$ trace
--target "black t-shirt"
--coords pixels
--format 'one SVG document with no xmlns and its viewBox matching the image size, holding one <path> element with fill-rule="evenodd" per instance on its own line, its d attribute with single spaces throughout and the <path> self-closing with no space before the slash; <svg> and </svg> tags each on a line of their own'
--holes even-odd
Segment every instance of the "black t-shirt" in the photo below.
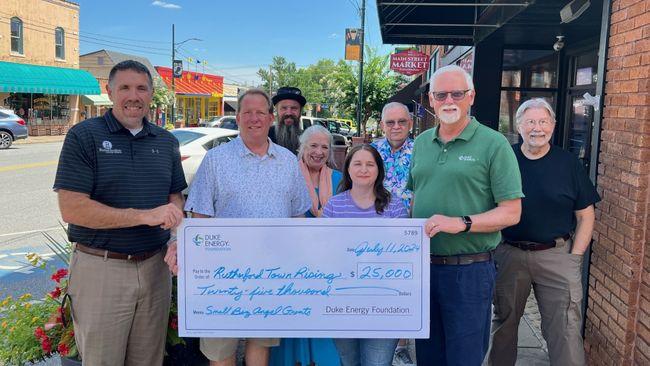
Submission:
<svg viewBox="0 0 650 366">
<path fill-rule="evenodd" d="M 63 144 L 54 185 L 54 190 L 61 189 L 88 194 L 90 198 L 111 207 L 122 208 L 151 209 L 168 203 L 170 194 L 181 192 L 187 186 L 181 164 L 178 140 L 169 132 L 146 121 L 144 122 L 142 131 L 134 136 L 118 122 L 110 110 L 103 116 L 83 121 L 70 129 Z M 69 240 L 94 247 L 127 254 L 133 254 L 158 249 L 164 246 L 170 235 L 169 230 L 164 230 L 157 226 L 148 226 L 144 225 L 117 229 L 96 229 L 70 224 L 68 232 Z"/>
<path fill-rule="evenodd" d="M 530 241 L 542 243 L 552 243 L 554 239 L 565 235 L 575 229 L 576 225 L 575 211 L 583 209 L 600 201 L 600 197 L 578 159 L 573 154 L 553 145 L 548 153 L 540 159 L 530 160 L 521 152 L 521 144 L 517 144 L 513 146 L 521 172 L 523 191 L 526 197 L 522 199 L 522 213 L 520 222 L 514 226 L 505 229 L 501 232 L 505 238 L 517 241 Z"/>
</svg>

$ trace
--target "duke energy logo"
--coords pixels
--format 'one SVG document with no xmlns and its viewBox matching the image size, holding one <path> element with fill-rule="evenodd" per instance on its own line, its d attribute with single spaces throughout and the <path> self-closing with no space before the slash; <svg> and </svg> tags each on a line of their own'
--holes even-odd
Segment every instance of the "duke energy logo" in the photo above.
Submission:
<svg viewBox="0 0 650 366">
<path fill-rule="evenodd" d="M 202 236 L 199 234 L 197 234 L 192 240 L 193 242 L 197 247 L 202 245 L 204 240 Z"/>
<path fill-rule="evenodd" d="M 209 251 L 230 251 L 231 249 L 230 241 L 225 239 L 221 234 L 208 234 L 204 235 L 200 234 L 196 234 L 192 239 L 193 244 L 198 247 L 202 247 Z"/>
</svg>

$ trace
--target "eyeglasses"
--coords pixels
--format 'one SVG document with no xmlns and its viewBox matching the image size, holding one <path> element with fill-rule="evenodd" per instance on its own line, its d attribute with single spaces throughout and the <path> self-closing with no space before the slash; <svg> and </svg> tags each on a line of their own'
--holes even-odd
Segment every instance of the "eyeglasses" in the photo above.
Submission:
<svg viewBox="0 0 650 366">
<path fill-rule="evenodd" d="M 528 127 L 532 127 L 536 125 L 543 128 L 552 125 L 553 121 L 548 119 L 539 119 L 541 120 L 527 119 L 529 120 L 524 120 L 523 123 L 524 124 Z"/>
<path fill-rule="evenodd" d="M 405 119 L 400 119 L 396 121 L 394 120 L 388 120 L 383 122 L 387 127 L 392 128 L 397 124 L 398 125 L 401 127 L 403 127 L 407 126 L 409 121 Z"/>
<path fill-rule="evenodd" d="M 464 99 L 465 95 L 471 90 L 469 89 L 465 90 L 459 90 L 451 91 L 431 92 L 432 95 L 434 99 L 438 101 L 442 101 L 446 100 L 448 95 L 451 95 L 451 98 L 456 101 L 460 101 L 460 100 Z"/>
</svg>

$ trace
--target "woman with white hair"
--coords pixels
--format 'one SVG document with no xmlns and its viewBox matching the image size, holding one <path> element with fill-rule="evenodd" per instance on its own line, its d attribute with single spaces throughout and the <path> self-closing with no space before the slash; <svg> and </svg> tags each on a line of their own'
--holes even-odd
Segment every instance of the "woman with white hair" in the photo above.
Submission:
<svg viewBox="0 0 650 366">
<path fill-rule="evenodd" d="M 595 220 L 594 205 L 600 198 L 579 160 L 573 154 L 550 143 L 556 125 L 554 109 L 543 99 L 536 98 L 523 102 L 516 112 L 517 129 L 524 142 L 513 146 L 521 173 L 523 192 L 521 219 L 517 225 L 502 229 L 503 241 L 497 248 L 494 257 L 498 267 L 494 303 L 494 315 L 492 328 L 493 338 L 489 364 L 502 366 L 515 365 L 517 354 L 517 342 L 518 326 L 532 286 L 541 313 L 542 333 L 548 345 L 550 365 L 580 366 L 585 364 L 583 341 L 581 335 L 583 289 L 582 284 L 582 269 L 583 255 L 590 244 Z"/>
<path fill-rule="evenodd" d="M 305 179 L 311 199 L 312 203 L 310 210 L 306 212 L 306 217 L 319 217 L 322 213 L 322 209 L 328 201 L 331 196 L 335 194 L 342 176 L 340 172 L 334 169 L 333 138 L 330 132 L 325 128 L 319 125 L 314 125 L 304 130 L 300 137 L 300 143 L 298 151 L 298 158 L 301 171 Z"/>
</svg>

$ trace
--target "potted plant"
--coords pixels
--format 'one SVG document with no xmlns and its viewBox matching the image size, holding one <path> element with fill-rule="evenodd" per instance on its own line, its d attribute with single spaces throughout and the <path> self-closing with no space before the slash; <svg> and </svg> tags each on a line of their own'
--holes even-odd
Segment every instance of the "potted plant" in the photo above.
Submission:
<svg viewBox="0 0 650 366">
<path fill-rule="evenodd" d="M 65 292 L 68 279 L 68 271 L 64 267 L 55 271 L 51 277 L 54 284 L 54 289 L 48 293 L 44 299 L 34 301 L 31 294 L 26 293 L 16 299 L 9 297 L 0 302 L 0 312 L 2 319 L 0 323 L 0 364 L 7 365 L 23 365 L 29 362 L 35 362 L 44 360 L 58 353 L 63 357 L 74 358 L 78 355 L 74 338 L 74 332 L 70 316 L 70 309 Z M 45 263 L 37 254 L 27 254 L 28 261 L 35 267 L 44 268 Z"/>
</svg>

